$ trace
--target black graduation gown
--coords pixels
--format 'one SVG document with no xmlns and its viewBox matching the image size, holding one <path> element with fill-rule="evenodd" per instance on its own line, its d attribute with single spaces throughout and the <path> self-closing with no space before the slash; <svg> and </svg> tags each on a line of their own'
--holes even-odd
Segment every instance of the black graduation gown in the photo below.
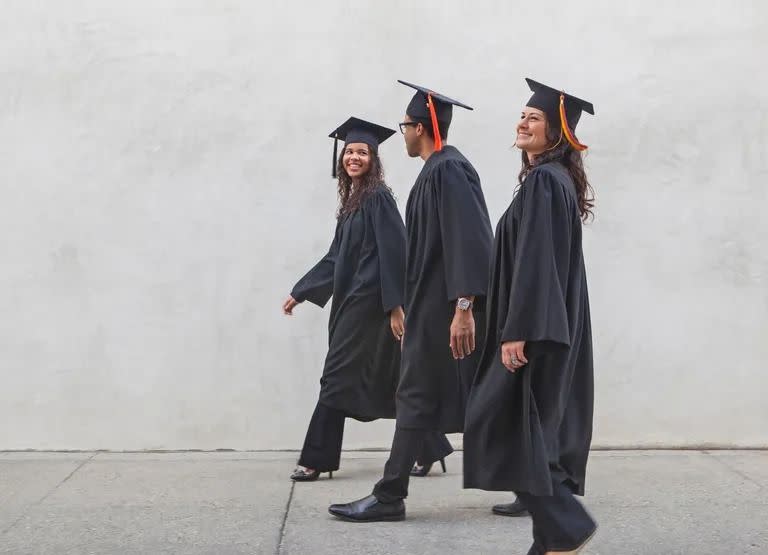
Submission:
<svg viewBox="0 0 768 555">
<path fill-rule="evenodd" d="M 497 226 L 488 297 L 488 334 L 468 404 L 464 445 L 464 484 L 466 488 L 529 492 L 535 495 L 552 495 L 552 479 L 564 482 L 574 493 L 583 495 L 586 464 L 591 442 L 593 409 L 593 369 L 590 315 L 585 268 L 582 249 L 582 226 L 573 182 L 563 166 L 552 162 L 533 169 Z M 525 339 L 528 364 L 512 375 L 502 364 L 500 357 L 501 342 Z"/>
<path fill-rule="evenodd" d="M 364 421 L 395 417 L 395 394 L 399 377 L 400 345 L 390 330 L 390 311 L 404 304 L 405 228 L 393 197 L 385 188 L 379 188 L 364 201 L 358 210 L 339 219 L 329 253 L 297 283 L 291 294 L 298 301 L 308 301 L 322 307 L 333 297 L 329 326 L 329 347 L 321 380 L 320 403 L 344 412 L 351 417 Z"/>
<path fill-rule="evenodd" d="M 428 158 L 410 193 L 406 210 L 407 246 L 406 279 L 406 317 L 400 381 L 397 396 L 397 426 L 404 428 L 459 432 L 463 430 L 465 405 L 477 363 L 478 351 L 463 360 L 453 360 L 450 348 L 450 328 L 455 312 L 455 300 L 461 296 L 476 296 L 475 313 L 477 345 L 481 345 L 484 334 L 484 319 L 483 308 L 488 280 L 492 231 L 479 176 L 468 160 L 455 147 L 447 146 Z"/>
</svg>

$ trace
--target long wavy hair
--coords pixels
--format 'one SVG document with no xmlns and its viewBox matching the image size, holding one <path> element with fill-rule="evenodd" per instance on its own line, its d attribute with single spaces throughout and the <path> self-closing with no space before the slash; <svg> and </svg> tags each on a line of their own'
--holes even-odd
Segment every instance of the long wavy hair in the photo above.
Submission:
<svg viewBox="0 0 768 555">
<path fill-rule="evenodd" d="M 565 167 L 574 183 L 577 196 L 578 205 L 582 221 L 585 222 L 594 217 L 592 210 L 595 206 L 594 191 L 586 175 L 583 163 L 582 154 L 571 146 L 560 133 L 556 133 L 547 120 L 547 136 L 550 146 L 548 150 L 536 156 L 532 164 L 526 152 L 522 150 L 522 168 L 518 177 L 518 187 L 522 185 L 523 181 L 534 168 L 547 162 L 558 162 Z"/>
<path fill-rule="evenodd" d="M 337 219 L 358 210 L 367 197 L 378 187 L 384 187 L 392 194 L 392 190 L 385 184 L 383 165 L 376 149 L 369 146 L 370 166 L 368 172 L 364 175 L 359 187 L 355 187 L 352 180 L 343 165 L 343 155 L 339 157 L 337 164 L 338 186 L 338 196 L 339 202 L 337 212 Z"/>
</svg>

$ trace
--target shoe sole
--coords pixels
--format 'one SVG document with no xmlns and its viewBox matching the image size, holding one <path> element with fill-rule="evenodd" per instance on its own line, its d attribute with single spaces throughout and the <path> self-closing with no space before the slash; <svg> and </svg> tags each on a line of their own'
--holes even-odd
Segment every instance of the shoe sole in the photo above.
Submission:
<svg viewBox="0 0 768 555">
<path fill-rule="evenodd" d="M 348 517 L 344 515 L 337 514 L 329 510 L 329 514 L 343 521 L 348 522 L 358 523 L 379 522 L 388 522 L 401 521 L 405 520 L 405 514 L 399 515 L 384 516 L 371 519 L 356 519 Z"/>
<path fill-rule="evenodd" d="M 492 513 L 496 515 L 502 516 L 513 517 L 525 517 L 530 516 L 529 512 L 527 511 L 515 512 L 516 513 L 503 512 L 492 509 Z"/>
</svg>

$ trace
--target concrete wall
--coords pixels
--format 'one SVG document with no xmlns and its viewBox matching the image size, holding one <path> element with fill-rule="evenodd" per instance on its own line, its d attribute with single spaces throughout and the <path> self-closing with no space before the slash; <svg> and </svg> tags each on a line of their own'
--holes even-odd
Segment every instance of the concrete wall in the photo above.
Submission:
<svg viewBox="0 0 768 555">
<path fill-rule="evenodd" d="M 768 220 L 763 213 L 768 202 L 767 4 L 757 1 L 709 2 L 541 2 L 488 1 L 471 8 L 459 1 L 293 2 L 138 0 L 133 2 L 4 0 L 0 28 L 0 315 L 0 449 L 298 448 L 315 401 L 326 341 L 327 311 L 302 305 L 291 320 L 278 309 L 295 280 L 326 250 L 333 228 L 334 184 L 329 178 L 331 143 L 325 136 L 351 114 L 395 126 L 411 94 L 394 82 L 399 78 L 430 85 L 475 106 L 474 113 L 457 110 L 450 139 L 472 159 L 481 174 L 494 223 L 511 199 L 520 155 L 510 149 L 515 121 L 528 94 L 522 77 L 531 76 L 594 101 L 598 117 L 582 119 L 580 138 L 589 145 L 588 168 L 598 194 L 597 219 L 585 232 L 596 343 L 596 445 L 768 445 Z M 421 162 L 407 158 L 398 135 L 381 147 L 387 174 L 402 209 Z M 349 424 L 346 447 L 386 447 L 392 423 Z"/>
</svg>

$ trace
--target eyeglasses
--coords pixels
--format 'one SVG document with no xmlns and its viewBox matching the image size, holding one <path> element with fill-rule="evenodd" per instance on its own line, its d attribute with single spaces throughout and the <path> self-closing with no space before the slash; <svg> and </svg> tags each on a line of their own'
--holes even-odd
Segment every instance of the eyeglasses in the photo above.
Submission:
<svg viewBox="0 0 768 555">
<path fill-rule="evenodd" d="M 419 122 L 401 122 L 403 123 L 399 123 L 399 128 L 401 133 L 404 134 L 405 132 L 405 128 L 409 126 L 415 126 L 419 124 Z"/>
</svg>

